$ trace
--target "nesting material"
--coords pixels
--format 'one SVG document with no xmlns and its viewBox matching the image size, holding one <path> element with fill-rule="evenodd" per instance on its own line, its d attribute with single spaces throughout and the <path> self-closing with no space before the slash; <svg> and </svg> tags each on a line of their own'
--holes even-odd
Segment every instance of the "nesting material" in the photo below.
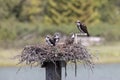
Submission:
<svg viewBox="0 0 120 80">
<path fill-rule="evenodd" d="M 39 45 L 33 45 L 25 46 L 22 52 L 19 56 L 19 63 L 25 62 L 25 63 L 29 65 L 30 64 L 34 64 L 38 63 L 36 64 L 41 65 L 45 62 L 50 62 L 61 61 L 65 61 L 66 63 L 69 62 L 69 61 L 74 63 L 79 62 L 83 62 L 91 67 L 93 66 L 93 60 L 92 62 L 93 57 L 88 51 L 86 47 L 80 44 L 75 44 L 67 45 L 64 44 L 55 46 Z"/>
<path fill-rule="evenodd" d="M 18 56 L 19 60 L 19 64 L 23 63 L 24 62 L 28 65 L 34 65 L 36 64 L 37 66 L 41 65 L 39 66 L 44 66 L 44 63 L 47 62 L 53 62 L 56 66 L 56 61 L 60 61 L 65 63 L 64 68 L 65 66 L 65 76 L 67 76 L 66 68 L 66 64 L 69 62 L 71 62 L 75 64 L 75 77 L 77 73 L 77 62 L 81 62 L 86 65 L 92 70 L 94 66 L 93 60 L 91 59 L 93 59 L 93 55 L 91 55 L 86 47 L 80 44 L 75 44 L 75 43 L 73 44 L 63 44 L 54 46 L 42 45 L 31 45 L 25 46 L 21 54 L 19 55 Z"/>
</svg>

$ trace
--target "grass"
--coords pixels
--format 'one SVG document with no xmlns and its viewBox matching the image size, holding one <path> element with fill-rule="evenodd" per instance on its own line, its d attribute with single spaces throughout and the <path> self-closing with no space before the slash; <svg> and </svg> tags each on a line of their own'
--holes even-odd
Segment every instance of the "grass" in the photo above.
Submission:
<svg viewBox="0 0 120 80">
<path fill-rule="evenodd" d="M 114 43 L 110 44 L 109 44 L 97 46 L 90 47 L 90 48 L 92 51 L 91 52 L 95 54 L 98 58 L 98 59 L 94 61 L 97 63 L 115 63 L 120 62 L 120 42 L 115 43 L 113 44 Z"/>
<path fill-rule="evenodd" d="M 21 46 L 20 47 L 24 45 L 36 42 L 38 42 L 44 37 L 48 34 L 54 34 L 55 32 L 59 32 L 63 34 L 67 35 L 71 33 L 77 33 L 80 31 L 77 28 L 75 23 L 66 24 L 56 25 L 52 25 L 51 23 L 51 25 L 35 22 L 37 23 L 20 22 L 12 20 L 7 20 L 9 21 L 4 21 L 0 22 L 0 33 L 1 31 L 0 38 L 0 44 L 3 48 L 3 46 L 17 47 Z M 120 33 L 119 29 L 120 31 L 119 23 L 115 25 L 116 24 L 100 23 L 99 24 L 89 25 L 91 24 L 86 24 L 88 28 L 89 32 L 91 36 L 99 36 L 103 37 L 108 41 L 116 41 L 114 40 L 119 41 L 120 39 Z"/>
<path fill-rule="evenodd" d="M 98 57 L 98 59 L 93 60 L 97 63 L 115 63 L 120 62 L 120 42 L 116 42 L 118 43 L 113 43 L 102 45 L 96 46 L 88 47 L 91 51 L 92 53 Z M 19 54 L 20 54 L 21 50 L 22 49 L 10 49 L 4 50 L 6 49 L 0 49 L 0 66 L 18 66 L 16 65 L 18 61 L 19 60 L 12 59 L 13 57 Z"/>
<path fill-rule="evenodd" d="M 8 50 L 4 49 L 0 49 L 0 66 L 16 66 L 16 65 L 18 62 L 18 60 L 13 59 L 14 57 L 15 56 L 19 54 L 21 50 L 19 49 L 6 49 Z"/>
<path fill-rule="evenodd" d="M 91 35 L 94 36 L 99 36 L 103 37 L 108 41 L 116 41 L 114 40 L 119 41 L 120 39 L 120 30 L 119 32 L 120 29 L 119 24 L 116 25 L 104 23 L 99 23 L 101 24 L 92 25 L 88 27 L 88 29 Z"/>
</svg>

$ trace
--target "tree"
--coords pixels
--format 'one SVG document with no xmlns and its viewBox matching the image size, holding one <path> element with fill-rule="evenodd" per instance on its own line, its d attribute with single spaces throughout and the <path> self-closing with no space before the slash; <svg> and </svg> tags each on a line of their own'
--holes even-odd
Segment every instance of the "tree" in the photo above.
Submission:
<svg viewBox="0 0 120 80">
<path fill-rule="evenodd" d="M 49 22 L 55 24 L 60 24 L 64 22 L 65 23 L 69 23 L 74 22 L 78 19 L 79 19 L 83 22 L 88 23 L 94 22 L 97 18 L 98 19 L 99 14 L 95 11 L 94 12 L 94 8 L 95 6 L 91 4 L 93 4 L 93 0 L 76 0 L 78 1 L 71 0 L 67 1 L 69 0 L 50 0 L 46 3 L 47 7 L 46 10 L 45 8 L 46 14 L 44 17 L 45 22 Z"/>
<path fill-rule="evenodd" d="M 34 18 L 42 13 L 43 9 L 42 4 L 42 0 L 26 0 L 23 6 L 22 7 L 21 18 L 22 20 L 26 20 L 30 21 L 34 20 Z"/>
<path fill-rule="evenodd" d="M 8 18 L 12 16 L 12 13 L 11 13 L 15 5 L 17 5 L 19 2 L 19 0 L 0 0 L 0 20 Z"/>
</svg>

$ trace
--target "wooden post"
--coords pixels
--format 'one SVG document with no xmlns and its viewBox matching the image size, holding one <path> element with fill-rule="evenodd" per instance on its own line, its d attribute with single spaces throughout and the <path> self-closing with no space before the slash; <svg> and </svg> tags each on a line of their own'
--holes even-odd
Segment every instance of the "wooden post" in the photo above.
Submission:
<svg viewBox="0 0 120 80">
<path fill-rule="evenodd" d="M 45 67 L 46 71 L 46 80 L 61 80 L 61 74 L 62 70 L 61 61 L 56 61 L 55 63 L 51 62 L 46 62 L 45 61 L 44 66 L 41 67 Z"/>
<path fill-rule="evenodd" d="M 86 37 L 88 35 L 85 33 L 76 33 L 75 36 L 75 42 L 77 45 L 78 41 L 78 37 Z M 81 43 L 81 40 L 80 41 Z"/>
</svg>

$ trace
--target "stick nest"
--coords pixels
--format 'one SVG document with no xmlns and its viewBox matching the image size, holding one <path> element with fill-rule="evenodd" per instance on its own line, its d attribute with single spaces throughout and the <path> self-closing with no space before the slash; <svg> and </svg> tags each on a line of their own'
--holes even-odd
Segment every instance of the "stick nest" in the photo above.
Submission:
<svg viewBox="0 0 120 80">
<path fill-rule="evenodd" d="M 93 60 L 92 62 L 93 57 L 89 52 L 86 47 L 80 44 L 65 45 L 63 44 L 61 45 L 54 46 L 50 47 L 52 46 L 42 45 L 33 45 L 25 46 L 22 52 L 19 56 L 19 61 L 20 59 L 19 63 L 25 62 L 25 63 L 29 65 L 29 64 L 33 64 L 37 63 L 37 65 L 41 65 L 45 62 L 53 62 L 57 61 L 74 62 L 74 63 L 79 62 L 77 61 L 83 62 L 91 67 L 92 65 L 93 67 Z"/>
</svg>

